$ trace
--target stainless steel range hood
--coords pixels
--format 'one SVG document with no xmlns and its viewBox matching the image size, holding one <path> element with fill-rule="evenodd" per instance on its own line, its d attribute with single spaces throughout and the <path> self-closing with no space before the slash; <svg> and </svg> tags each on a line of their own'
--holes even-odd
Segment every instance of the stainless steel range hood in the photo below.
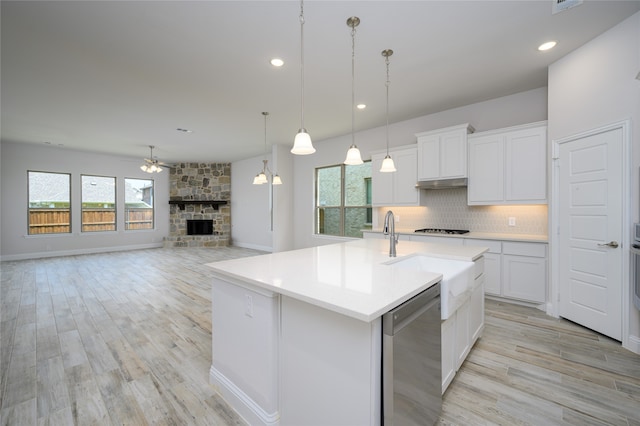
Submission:
<svg viewBox="0 0 640 426">
<path fill-rule="evenodd" d="M 468 182 L 468 178 L 456 178 L 452 179 L 445 179 L 422 181 L 418 181 L 415 188 L 424 189 L 440 189 L 455 188 L 466 187 Z"/>
</svg>

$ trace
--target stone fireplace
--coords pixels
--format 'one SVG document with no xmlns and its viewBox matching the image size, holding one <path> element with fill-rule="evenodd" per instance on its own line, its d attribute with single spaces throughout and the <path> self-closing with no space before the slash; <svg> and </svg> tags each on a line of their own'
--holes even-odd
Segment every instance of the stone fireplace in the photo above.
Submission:
<svg viewBox="0 0 640 426">
<path fill-rule="evenodd" d="M 231 163 L 180 163 L 170 170 L 170 219 L 169 235 L 165 240 L 165 247 L 217 247 L 229 245 L 231 225 L 230 215 Z M 211 221 L 212 225 L 211 233 L 203 234 L 189 235 L 188 221 L 192 221 L 190 226 L 193 230 L 194 223 L 205 223 L 201 221 Z"/>
</svg>

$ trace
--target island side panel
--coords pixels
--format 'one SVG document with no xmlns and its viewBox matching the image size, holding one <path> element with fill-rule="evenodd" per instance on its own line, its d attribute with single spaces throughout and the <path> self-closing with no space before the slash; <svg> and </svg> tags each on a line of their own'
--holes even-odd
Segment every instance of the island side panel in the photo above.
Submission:
<svg viewBox="0 0 640 426">
<path fill-rule="evenodd" d="M 279 425 L 278 356 L 279 315 L 279 294 L 229 279 L 214 278 L 212 288 L 212 364 L 210 372 L 210 381 L 224 398 L 250 425 Z"/>
<path fill-rule="evenodd" d="M 281 425 L 381 425 L 381 322 L 379 318 L 371 322 L 364 322 L 305 303 L 285 296 L 281 296 Z"/>
</svg>

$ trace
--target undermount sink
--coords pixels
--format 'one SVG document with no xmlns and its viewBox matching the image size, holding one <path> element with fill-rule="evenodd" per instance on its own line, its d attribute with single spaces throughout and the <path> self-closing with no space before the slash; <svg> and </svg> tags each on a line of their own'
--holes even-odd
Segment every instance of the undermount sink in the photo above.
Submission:
<svg viewBox="0 0 640 426">
<path fill-rule="evenodd" d="M 389 260 L 385 264 L 396 268 L 400 268 L 419 272 L 421 271 L 441 274 L 443 277 L 441 283 L 441 319 L 446 319 L 456 311 L 468 298 L 474 282 L 474 262 L 456 260 L 433 257 L 421 254 L 413 254 Z"/>
</svg>

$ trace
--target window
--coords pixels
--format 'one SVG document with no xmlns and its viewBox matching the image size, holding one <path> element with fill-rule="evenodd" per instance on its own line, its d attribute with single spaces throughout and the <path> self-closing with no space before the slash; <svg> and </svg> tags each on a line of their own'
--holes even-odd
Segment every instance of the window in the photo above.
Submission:
<svg viewBox="0 0 640 426">
<path fill-rule="evenodd" d="M 28 200 L 29 204 L 28 213 L 28 235 L 39 234 L 71 233 L 70 210 L 70 174 L 28 171 Z"/>
<path fill-rule="evenodd" d="M 316 168 L 316 234 L 352 237 L 362 238 L 362 229 L 371 229 L 371 162 L 366 162 L 361 165 L 353 166 L 339 165 Z"/>
<path fill-rule="evenodd" d="M 117 180 L 113 177 L 103 177 L 99 176 L 81 175 L 82 190 L 81 194 L 82 204 L 82 232 L 116 231 L 116 189 L 115 184 Z"/>
<path fill-rule="evenodd" d="M 153 191 L 154 187 L 154 180 L 126 178 L 125 181 L 125 230 L 153 229 L 154 225 L 154 195 Z"/>
</svg>

